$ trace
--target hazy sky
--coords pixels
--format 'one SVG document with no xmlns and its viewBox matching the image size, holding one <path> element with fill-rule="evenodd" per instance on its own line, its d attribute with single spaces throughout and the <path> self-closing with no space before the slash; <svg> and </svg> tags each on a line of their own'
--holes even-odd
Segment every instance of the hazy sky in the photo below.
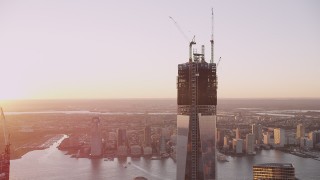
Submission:
<svg viewBox="0 0 320 180">
<path fill-rule="evenodd" d="M 218 97 L 230 98 L 235 97 L 244 98 L 267 97 L 320 97 L 320 0 L 272 0 L 258 1 L 254 0 L 192 1 L 181 0 L 177 1 L 167 0 L 156 1 L 144 0 L 127 1 L 83 0 L 32 0 L 26 1 L 0 0 L 0 99 L 25 98 L 29 99 L 38 98 L 159 98 L 167 97 L 172 98 L 176 97 L 177 64 L 186 62 L 188 58 L 188 43 L 170 19 L 169 15 L 173 17 L 190 39 L 196 34 L 197 49 L 200 50 L 202 44 L 206 45 L 206 54 L 209 58 L 211 23 L 211 6 L 214 10 L 215 59 L 222 57 L 218 70 L 219 83 L 218 90 Z"/>
</svg>

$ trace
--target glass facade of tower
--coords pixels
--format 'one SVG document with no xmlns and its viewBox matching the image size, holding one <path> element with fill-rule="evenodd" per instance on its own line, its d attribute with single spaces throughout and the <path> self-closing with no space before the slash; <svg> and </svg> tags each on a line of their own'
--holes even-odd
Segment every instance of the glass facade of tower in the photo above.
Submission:
<svg viewBox="0 0 320 180">
<path fill-rule="evenodd" d="M 178 105 L 177 126 L 178 130 L 177 141 L 177 180 L 190 179 L 195 179 L 199 180 L 206 179 L 216 179 L 216 153 L 215 144 L 216 116 L 217 93 L 216 63 L 209 63 L 195 59 L 195 61 L 178 65 L 178 77 L 177 82 L 178 96 L 177 101 Z"/>
</svg>

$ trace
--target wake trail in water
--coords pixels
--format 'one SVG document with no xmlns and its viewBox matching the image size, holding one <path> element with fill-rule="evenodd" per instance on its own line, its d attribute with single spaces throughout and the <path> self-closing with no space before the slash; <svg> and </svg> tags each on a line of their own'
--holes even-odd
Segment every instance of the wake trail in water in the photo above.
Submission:
<svg viewBox="0 0 320 180">
<path fill-rule="evenodd" d="M 158 174 L 153 174 L 144 169 L 139 166 L 132 163 L 130 164 L 135 167 L 137 169 L 138 169 L 143 172 L 155 178 L 162 180 L 171 180 L 169 179 L 163 179 L 163 176 L 157 175 Z"/>
</svg>

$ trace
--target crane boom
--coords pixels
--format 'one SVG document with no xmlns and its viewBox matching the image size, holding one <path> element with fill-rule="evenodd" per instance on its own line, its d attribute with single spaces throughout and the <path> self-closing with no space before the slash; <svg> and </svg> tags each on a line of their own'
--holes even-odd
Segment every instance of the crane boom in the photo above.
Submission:
<svg viewBox="0 0 320 180">
<path fill-rule="evenodd" d="M 192 62 L 192 45 L 196 44 L 195 39 L 195 35 L 191 41 L 189 41 L 189 39 L 185 33 L 183 31 L 175 20 L 170 16 L 169 17 L 174 23 L 177 28 L 184 37 L 185 39 L 189 44 L 189 62 Z"/>
<path fill-rule="evenodd" d="M 177 28 L 183 36 L 185 39 L 185 40 L 189 42 L 189 38 L 187 36 L 183 31 L 177 22 L 170 16 L 169 17 L 174 23 Z"/>
<path fill-rule="evenodd" d="M 221 60 L 221 56 L 218 61 L 217 66 L 217 68 Z"/>
</svg>

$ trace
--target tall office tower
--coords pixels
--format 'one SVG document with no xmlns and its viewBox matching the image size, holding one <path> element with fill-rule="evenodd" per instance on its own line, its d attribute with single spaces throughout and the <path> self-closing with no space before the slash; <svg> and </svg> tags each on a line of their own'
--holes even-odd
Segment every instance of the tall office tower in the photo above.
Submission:
<svg viewBox="0 0 320 180">
<path fill-rule="evenodd" d="M 145 127 L 144 136 L 145 146 L 151 146 L 151 128 L 149 125 Z"/>
<path fill-rule="evenodd" d="M 91 151 L 90 156 L 95 157 L 101 156 L 102 154 L 102 140 L 101 136 L 100 121 L 99 117 L 93 117 L 92 121 L 91 130 Z"/>
<path fill-rule="evenodd" d="M 219 129 L 217 129 L 217 145 L 219 146 L 223 146 L 224 142 L 225 130 Z"/>
<path fill-rule="evenodd" d="M 273 180 L 277 179 L 282 180 L 295 180 L 295 170 L 292 164 L 286 163 L 268 163 L 266 164 L 262 164 L 254 165 L 253 168 L 253 180 L 262 180 L 260 179 L 267 180 Z"/>
<path fill-rule="evenodd" d="M 160 141 L 159 146 L 160 144 L 159 151 L 160 155 L 166 153 L 166 143 L 165 136 L 166 130 L 165 128 L 161 128 L 160 131 Z"/>
<path fill-rule="evenodd" d="M 244 139 L 233 139 L 233 143 L 232 146 L 233 144 L 233 149 L 236 154 L 238 154 L 242 153 L 243 147 L 243 143 L 244 145 L 243 140 Z"/>
<path fill-rule="evenodd" d="M 120 129 L 122 128 L 118 129 L 117 134 L 117 153 L 118 157 L 126 157 L 128 152 L 128 148 L 127 135 L 126 129 Z"/>
<path fill-rule="evenodd" d="M 297 125 L 296 138 L 300 138 L 305 136 L 305 126 L 304 128 L 303 124 L 299 124 Z"/>
<path fill-rule="evenodd" d="M 238 128 L 236 128 L 236 139 L 240 139 L 240 129 Z"/>
<path fill-rule="evenodd" d="M 216 116 L 217 94 L 217 86 L 216 65 L 213 61 L 213 38 L 211 41 L 211 59 L 210 63 L 205 61 L 204 50 L 204 46 L 202 46 L 202 53 L 192 53 L 192 45 L 197 43 L 193 40 L 189 46 L 189 62 L 178 65 L 177 92 L 177 102 L 178 106 L 177 119 L 177 128 L 178 132 L 177 137 L 177 180 L 193 180 L 216 179 L 216 155 L 215 150 L 216 132 Z"/>
<path fill-rule="evenodd" d="M 228 149 L 229 149 L 228 138 L 227 136 L 224 136 L 224 141 L 223 148 Z"/>
<path fill-rule="evenodd" d="M 307 148 L 308 149 L 313 148 L 313 141 L 310 139 L 306 137 L 301 137 L 300 140 L 300 148 Z"/>
<path fill-rule="evenodd" d="M 246 137 L 246 153 L 249 154 L 254 154 L 254 135 L 252 134 L 247 134 Z"/>
<path fill-rule="evenodd" d="M 316 130 L 318 131 L 313 131 L 309 133 L 309 139 L 312 140 L 314 148 L 316 144 L 320 143 L 320 130 Z"/>
<path fill-rule="evenodd" d="M 216 144 L 218 147 L 220 143 L 221 131 L 220 129 L 216 128 Z"/>
<path fill-rule="evenodd" d="M 252 124 L 252 134 L 254 134 L 255 138 L 255 142 L 258 144 L 260 144 L 262 140 L 262 125 L 260 124 Z"/>
<path fill-rule="evenodd" d="M 117 147 L 122 146 L 128 147 L 127 146 L 127 136 L 126 129 L 120 129 L 122 128 L 118 129 L 117 134 L 118 134 L 117 137 Z"/>
<path fill-rule="evenodd" d="M 285 130 L 280 128 L 275 128 L 274 131 L 274 144 L 279 146 L 282 147 L 285 145 Z"/>
</svg>

